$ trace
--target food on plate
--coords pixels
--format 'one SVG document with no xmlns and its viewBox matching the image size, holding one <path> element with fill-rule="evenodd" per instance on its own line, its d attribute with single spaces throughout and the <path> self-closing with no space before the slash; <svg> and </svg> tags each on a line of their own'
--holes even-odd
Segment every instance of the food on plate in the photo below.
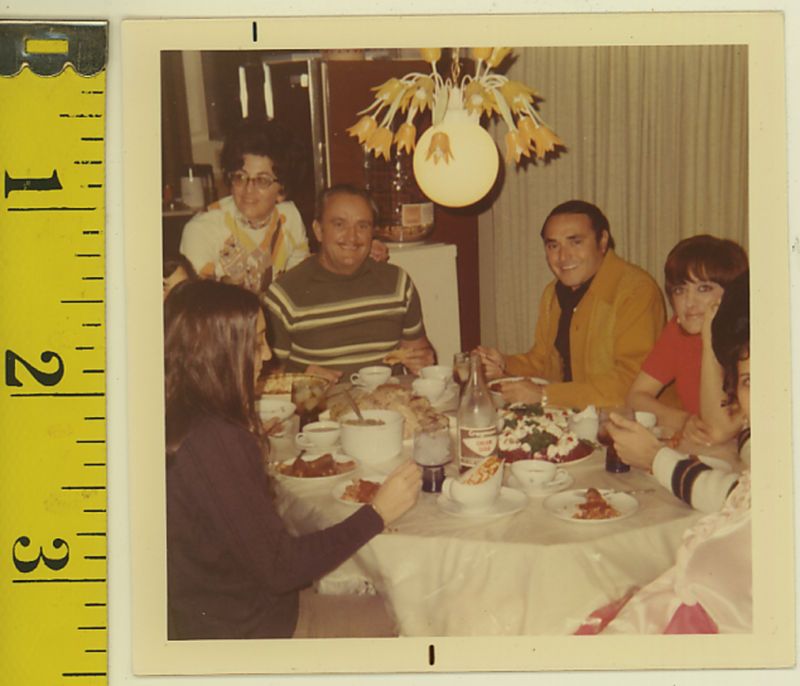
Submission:
<svg viewBox="0 0 800 686">
<path fill-rule="evenodd" d="M 349 419 L 343 423 L 351 426 L 378 426 L 385 425 L 385 421 L 375 418 L 365 418 L 363 419 Z"/>
<path fill-rule="evenodd" d="M 498 411 L 502 422 L 498 436 L 498 447 L 500 456 L 509 462 L 525 459 L 544 459 L 557 463 L 568 463 L 590 455 L 596 449 L 592 442 L 579 438 L 569 427 L 570 410 L 549 407 L 545 408 L 539 403 L 533 405 L 517 403 Z"/>
<path fill-rule="evenodd" d="M 363 479 L 354 479 L 345 489 L 341 497 L 343 500 L 360 503 L 370 504 L 374 497 L 380 487 L 380 483 Z"/>
<path fill-rule="evenodd" d="M 497 473 L 498 469 L 502 466 L 502 460 L 494 456 L 484 461 L 473 470 L 463 479 L 463 483 L 470 485 L 476 485 L 484 482 L 488 480 Z"/>
<path fill-rule="evenodd" d="M 301 478 L 312 478 L 333 476 L 346 473 L 353 470 L 356 465 L 354 461 L 336 461 L 331 454 L 327 453 L 313 460 L 306 460 L 301 457 L 299 457 L 289 464 L 280 464 L 277 468 L 279 473 L 285 476 Z"/>
<path fill-rule="evenodd" d="M 597 489 L 589 487 L 586 491 L 586 501 L 578 504 L 576 512 L 571 516 L 575 519 L 586 520 L 598 520 L 615 518 L 620 516 L 620 512 L 609 503 Z"/>
<path fill-rule="evenodd" d="M 263 394 L 268 395 L 290 395 L 292 401 L 295 405 L 299 414 L 304 414 L 323 409 L 326 391 L 330 385 L 330 380 L 313 374 L 299 373 L 278 373 L 267 376 L 264 381 Z"/>
<path fill-rule="evenodd" d="M 399 348 L 391 351 L 383 357 L 382 361 L 386 364 L 390 365 L 403 364 L 412 352 L 412 349 L 406 348 Z"/>
<path fill-rule="evenodd" d="M 361 410 L 393 410 L 402 415 L 405 420 L 404 427 L 404 438 L 412 438 L 415 433 L 422 429 L 429 430 L 435 428 L 448 426 L 446 417 L 436 412 L 427 399 L 416 395 L 412 390 L 396 383 L 386 383 L 371 391 L 361 388 L 353 388 L 350 393 Z M 328 398 L 328 408 L 332 419 L 338 421 L 353 410 L 343 394 L 342 394 Z"/>
</svg>

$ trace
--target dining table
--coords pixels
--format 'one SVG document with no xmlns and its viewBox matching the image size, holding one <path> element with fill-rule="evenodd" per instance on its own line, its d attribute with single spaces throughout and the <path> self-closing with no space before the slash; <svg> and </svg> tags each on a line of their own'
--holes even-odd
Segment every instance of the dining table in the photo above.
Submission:
<svg viewBox="0 0 800 686">
<path fill-rule="evenodd" d="M 701 516 L 660 485 L 652 475 L 636 469 L 616 475 L 605 470 L 603 448 L 598 448 L 588 458 L 561 465 L 572 481 L 563 492 L 590 487 L 628 492 L 636 501 L 635 510 L 617 519 L 590 521 L 557 518 L 546 502 L 556 494 L 533 494 L 516 484 L 523 497 L 515 496 L 520 505 L 502 514 L 492 510 L 476 514 L 447 507 L 440 494 L 421 492 L 415 506 L 359 550 L 351 558 L 317 582 L 319 593 L 379 593 L 401 636 L 572 635 L 594 611 L 649 583 L 673 565 L 684 532 Z M 337 478 L 324 480 L 274 477 L 277 508 L 292 533 L 299 536 L 334 524 L 349 516 L 357 505 L 341 503 L 334 495 L 335 485 L 363 474 L 385 473 L 412 456 L 412 441 L 405 440 L 401 454 L 379 465 L 358 465 L 357 470 Z M 447 477 L 458 477 L 455 461 L 444 467 Z M 505 488 L 516 485 L 506 464 Z M 455 423 L 451 414 L 451 438 L 455 438 Z"/>
</svg>

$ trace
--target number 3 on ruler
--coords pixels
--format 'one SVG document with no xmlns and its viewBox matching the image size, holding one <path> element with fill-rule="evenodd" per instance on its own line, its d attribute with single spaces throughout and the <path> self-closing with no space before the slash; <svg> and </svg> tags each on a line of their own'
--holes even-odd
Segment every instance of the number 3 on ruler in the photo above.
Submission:
<svg viewBox="0 0 800 686">
<path fill-rule="evenodd" d="M 62 358 L 56 353 L 52 351 L 46 351 L 42 352 L 40 358 L 43 363 L 48 363 L 55 358 L 58 363 L 58 368 L 52 372 L 43 371 L 36 368 L 25 360 L 12 350 L 6 350 L 5 361 L 5 381 L 7 386 L 21 387 L 24 384 L 17 378 L 16 371 L 16 363 L 20 362 L 39 384 L 46 386 L 53 386 L 59 383 L 64 373 L 64 366 Z"/>
<path fill-rule="evenodd" d="M 24 547 L 29 547 L 31 543 L 30 539 L 26 536 L 22 536 L 17 538 L 12 549 L 12 555 L 14 564 L 18 571 L 22 573 L 27 573 L 31 572 L 37 568 L 40 562 L 44 562 L 45 566 L 52 570 L 56 571 L 64 568 L 67 564 L 69 560 L 69 546 L 66 541 L 60 538 L 54 538 L 52 544 L 55 549 L 66 548 L 65 553 L 62 558 L 49 558 L 44 555 L 42 547 L 40 545 L 38 556 L 32 560 L 22 560 L 17 557 L 17 545 Z"/>
</svg>

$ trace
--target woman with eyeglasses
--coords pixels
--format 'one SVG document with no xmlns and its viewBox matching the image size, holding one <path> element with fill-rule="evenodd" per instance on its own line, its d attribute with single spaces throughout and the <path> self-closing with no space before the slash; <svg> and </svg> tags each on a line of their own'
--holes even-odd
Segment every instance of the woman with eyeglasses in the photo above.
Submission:
<svg viewBox="0 0 800 686">
<path fill-rule="evenodd" d="M 179 251 L 188 258 L 200 277 L 230 282 L 260 294 L 275 277 L 308 257 L 309 249 L 305 227 L 296 206 L 287 200 L 296 182 L 296 171 L 299 165 L 298 152 L 286 131 L 273 121 L 253 122 L 246 119 L 226 140 L 222 149 L 221 162 L 231 194 L 210 207 L 208 211 L 197 215 L 184 227 Z"/>
<path fill-rule="evenodd" d="M 307 232 L 296 206 L 288 199 L 296 188 L 302 163 L 301 152 L 287 131 L 274 121 L 245 121 L 227 137 L 222 150 L 221 163 L 231 193 L 188 222 L 183 231 L 179 250 L 189 259 L 199 276 L 240 285 L 257 294 L 262 293 L 277 276 L 302 262 L 309 254 Z M 388 249 L 380 241 L 373 241 L 371 258 L 384 262 L 388 257 Z"/>
</svg>

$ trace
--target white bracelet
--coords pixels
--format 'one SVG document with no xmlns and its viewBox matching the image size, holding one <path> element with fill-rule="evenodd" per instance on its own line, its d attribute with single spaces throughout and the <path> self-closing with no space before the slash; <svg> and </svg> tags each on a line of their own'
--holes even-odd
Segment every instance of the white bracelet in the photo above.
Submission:
<svg viewBox="0 0 800 686">
<path fill-rule="evenodd" d="M 541 399 L 541 403 L 543 406 L 548 404 L 548 398 L 547 393 L 546 386 L 541 386 L 542 390 Z"/>
</svg>

